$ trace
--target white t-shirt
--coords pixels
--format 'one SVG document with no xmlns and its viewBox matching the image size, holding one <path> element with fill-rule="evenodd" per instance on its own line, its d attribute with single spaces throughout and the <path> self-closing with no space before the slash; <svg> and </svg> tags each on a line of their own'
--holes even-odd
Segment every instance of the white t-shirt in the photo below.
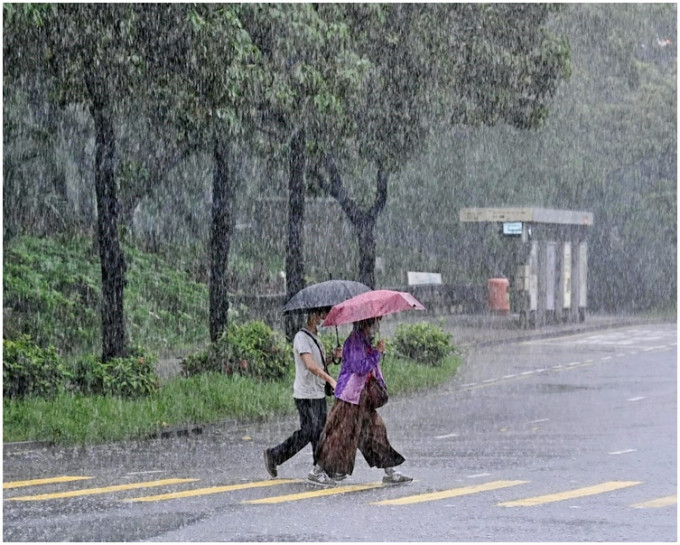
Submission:
<svg viewBox="0 0 680 545">
<path fill-rule="evenodd" d="M 299 399 L 319 399 L 325 397 L 324 386 L 325 388 L 325 380 L 316 376 L 308 370 L 301 358 L 300 354 L 311 353 L 312 357 L 319 367 L 323 369 L 323 359 L 318 347 L 307 332 L 299 331 L 295 336 L 293 342 L 293 348 L 296 370 L 293 388 L 293 397 Z M 323 351 L 323 343 L 315 336 L 314 337 Z"/>
</svg>

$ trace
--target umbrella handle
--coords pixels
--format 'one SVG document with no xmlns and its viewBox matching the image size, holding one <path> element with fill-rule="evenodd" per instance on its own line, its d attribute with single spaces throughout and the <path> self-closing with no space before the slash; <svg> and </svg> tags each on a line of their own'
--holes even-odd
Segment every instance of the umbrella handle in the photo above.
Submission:
<svg viewBox="0 0 680 545">
<path fill-rule="evenodd" d="M 337 325 L 335 327 L 336 335 L 336 339 L 337 347 L 340 347 L 338 332 Z"/>
</svg>

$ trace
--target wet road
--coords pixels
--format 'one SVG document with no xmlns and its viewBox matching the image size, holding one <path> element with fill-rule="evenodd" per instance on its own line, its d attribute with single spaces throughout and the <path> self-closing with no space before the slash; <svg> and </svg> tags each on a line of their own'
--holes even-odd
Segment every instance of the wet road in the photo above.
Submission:
<svg viewBox="0 0 680 545">
<path fill-rule="evenodd" d="M 199 436 L 94 447 L 4 453 L 4 541 L 630 541 L 677 541 L 677 333 L 675 324 L 654 324 L 495 346 L 472 351 L 455 381 L 420 396 L 392 400 L 381 410 L 393 445 L 408 459 L 401 470 L 417 479 L 408 486 L 385 487 L 380 484 L 381 470 L 370 469 L 359 455 L 354 475 L 332 490 L 318 490 L 302 482 L 312 461 L 309 447 L 279 469 L 279 479 L 269 480 L 261 461 L 262 449 L 282 440 L 294 429 L 295 419 L 236 428 L 216 428 Z"/>
</svg>

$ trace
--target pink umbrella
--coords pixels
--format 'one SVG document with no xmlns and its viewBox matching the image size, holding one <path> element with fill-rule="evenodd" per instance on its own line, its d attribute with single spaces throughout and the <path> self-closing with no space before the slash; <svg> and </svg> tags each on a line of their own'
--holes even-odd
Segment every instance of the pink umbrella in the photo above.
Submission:
<svg viewBox="0 0 680 545">
<path fill-rule="evenodd" d="M 409 293 L 390 290 L 374 290 L 353 297 L 333 306 L 322 325 L 325 326 L 346 324 L 384 315 L 412 309 L 424 310 L 425 308 L 418 300 Z"/>
</svg>

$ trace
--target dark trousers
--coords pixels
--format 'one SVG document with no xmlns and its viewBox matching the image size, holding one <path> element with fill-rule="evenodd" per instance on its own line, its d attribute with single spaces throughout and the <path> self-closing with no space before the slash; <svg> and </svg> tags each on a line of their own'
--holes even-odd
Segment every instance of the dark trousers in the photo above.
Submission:
<svg viewBox="0 0 680 545">
<path fill-rule="evenodd" d="M 280 444 L 271 449 L 272 459 L 276 465 L 280 465 L 292 457 L 305 447 L 308 443 L 312 443 L 314 465 L 316 462 L 316 450 L 319 438 L 326 422 L 327 414 L 327 403 L 325 398 L 317 399 L 296 399 L 294 400 L 300 417 L 300 428 L 296 431 L 287 439 Z"/>
</svg>

